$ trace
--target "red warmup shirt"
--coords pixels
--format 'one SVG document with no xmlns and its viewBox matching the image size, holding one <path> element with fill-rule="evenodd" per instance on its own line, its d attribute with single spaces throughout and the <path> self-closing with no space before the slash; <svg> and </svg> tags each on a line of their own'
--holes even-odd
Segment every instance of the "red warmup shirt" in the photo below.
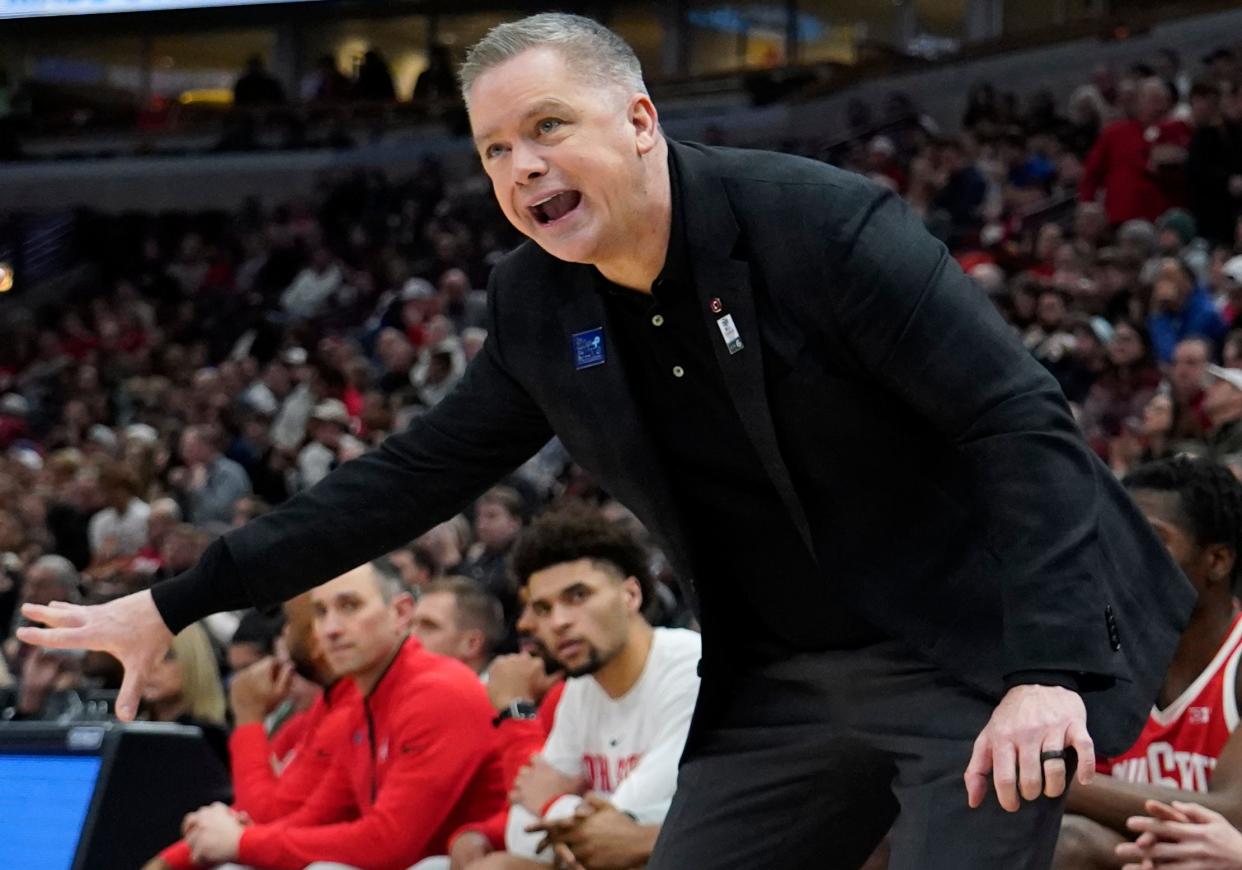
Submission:
<svg viewBox="0 0 1242 870">
<path fill-rule="evenodd" d="M 295 811 L 312 791 L 334 756 L 347 746 L 360 700 L 352 680 L 341 680 L 328 689 L 307 711 L 292 718 L 270 740 L 261 723 L 243 725 L 234 730 L 229 740 L 234 796 L 234 809 L 246 812 L 255 823 L 273 822 Z M 188 846 L 183 839 L 166 850 L 159 856 L 175 870 L 192 870 L 198 866 L 191 859 Z"/>
<path fill-rule="evenodd" d="M 298 870 L 317 861 L 337 862 L 370 870 L 404 870 L 424 858 L 447 853 L 448 836 L 465 824 L 489 817 L 506 802 L 492 706 L 477 675 L 461 662 L 427 652 L 414 638 L 407 639 L 367 699 L 356 706 L 346 750 L 338 755 L 301 808 L 275 823 L 249 826 L 241 838 L 237 863 L 273 870 Z"/>
<path fill-rule="evenodd" d="M 511 789 L 518 773 L 529 761 L 532 756 L 541 750 L 551 731 L 555 718 L 555 714 L 566 685 L 562 680 L 549 690 L 540 704 L 537 718 L 533 720 L 507 719 L 499 725 L 504 782 L 507 788 Z M 460 834 L 471 831 L 483 834 L 495 850 L 502 851 L 506 848 L 505 837 L 508 814 L 507 804 L 490 817 L 478 822 L 465 825 L 453 833 L 449 840 L 450 846 Z"/>
<path fill-rule="evenodd" d="M 1234 618 L 1230 631 L 1213 660 L 1188 688 L 1164 710 L 1153 709 L 1137 742 L 1122 755 L 1097 762 L 1097 771 L 1124 781 L 1164 786 L 1203 793 L 1208 792 L 1213 771 L 1220 755 L 1239 721 L 1236 687 L 1239 661 L 1242 656 L 1242 614 Z"/>
<path fill-rule="evenodd" d="M 1099 190 L 1103 188 L 1105 195 L 1104 205 L 1109 222 L 1116 225 L 1132 219 L 1143 219 L 1153 222 L 1170 208 L 1184 204 L 1184 195 L 1172 178 L 1164 178 L 1149 167 L 1152 146 L 1157 145 L 1189 146 L 1191 129 L 1182 121 L 1171 120 L 1145 126 L 1132 118 L 1113 122 L 1104 128 L 1087 158 L 1079 191 L 1079 200 L 1085 202 L 1094 201 Z"/>
</svg>

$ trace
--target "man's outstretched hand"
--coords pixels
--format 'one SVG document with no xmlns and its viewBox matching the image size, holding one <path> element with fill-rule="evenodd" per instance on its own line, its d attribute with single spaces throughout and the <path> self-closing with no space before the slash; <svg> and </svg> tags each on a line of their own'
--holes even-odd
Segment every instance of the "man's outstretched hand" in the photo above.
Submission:
<svg viewBox="0 0 1242 870">
<path fill-rule="evenodd" d="M 1086 726 L 1086 709 L 1080 695 L 1065 688 L 1036 685 L 1019 685 L 1009 690 L 978 737 L 964 777 L 970 806 L 976 808 L 982 804 L 988 789 L 988 774 L 991 773 L 1000 804 L 1008 812 L 1017 812 L 1023 800 L 1034 801 L 1042 795 L 1053 798 L 1063 795 L 1067 785 L 1067 769 L 1064 759 L 1041 761 L 1041 753 L 1074 748 L 1078 754 L 1078 780 L 1085 784 L 1093 778 L 1095 770 L 1094 746 Z"/>
<path fill-rule="evenodd" d="M 172 641 L 172 636 L 159 614 L 149 589 L 102 604 L 89 606 L 53 602 L 47 606 L 27 604 L 21 609 L 24 616 L 47 627 L 22 627 L 17 630 L 18 639 L 28 644 L 57 649 L 88 649 L 106 652 L 119 660 L 124 668 L 124 676 L 116 707 L 117 717 L 124 721 L 131 721 L 136 714 L 142 687 L 153 664 L 164 655 Z"/>
</svg>

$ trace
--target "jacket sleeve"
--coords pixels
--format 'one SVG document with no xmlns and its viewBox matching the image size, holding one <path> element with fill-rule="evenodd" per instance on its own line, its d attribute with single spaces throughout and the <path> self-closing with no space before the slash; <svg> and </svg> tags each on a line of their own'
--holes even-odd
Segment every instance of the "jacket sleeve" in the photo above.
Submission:
<svg viewBox="0 0 1242 870">
<path fill-rule="evenodd" d="M 842 240 L 844 258 L 829 296 L 840 336 L 870 376 L 944 435 L 963 458 L 975 485 L 984 542 L 995 554 L 1004 615 L 1002 677 L 1022 671 L 1069 671 L 1087 676 L 1083 689 L 1109 684 L 1118 674 L 1097 629 L 1104 600 L 1097 535 L 1097 467 L 1056 381 L 1025 349 L 978 289 L 896 195 L 876 189 L 847 220 Z"/>
<path fill-rule="evenodd" d="M 183 838 L 162 851 L 158 856 L 173 870 L 198 870 L 199 865 L 195 864 L 192 859 L 188 844 Z"/>
<path fill-rule="evenodd" d="M 191 571 L 153 587 L 156 604 L 169 628 L 175 631 L 213 611 L 235 604 L 238 586 L 255 606 L 264 607 L 287 599 L 389 551 L 460 511 L 493 483 L 527 459 L 552 437 L 552 430 L 540 408 L 508 372 L 500 348 L 504 328 L 495 313 L 498 290 L 493 285 L 489 337 L 456 388 L 431 410 L 416 418 L 405 431 L 391 435 L 378 448 L 342 465 L 313 487 L 221 539 L 225 557 L 215 554 L 216 571 Z"/>
<path fill-rule="evenodd" d="M 273 799 L 279 781 L 271 764 L 272 749 L 262 723 L 253 723 L 237 727 L 230 736 L 229 744 L 234 793 L 234 808 L 246 812 L 255 823 L 269 822 L 277 815 L 272 811 Z"/>
<path fill-rule="evenodd" d="M 277 870 L 298 870 L 319 860 L 378 870 L 404 870 L 423 858 L 437 833 L 441 832 L 493 745 L 491 724 L 475 715 L 477 708 L 441 697 L 433 700 L 423 696 L 406 707 L 409 713 L 389 741 L 397 755 L 391 764 L 374 803 L 352 822 L 304 826 L 296 815 L 279 824 L 249 827 L 242 836 L 237 863 Z"/>
</svg>

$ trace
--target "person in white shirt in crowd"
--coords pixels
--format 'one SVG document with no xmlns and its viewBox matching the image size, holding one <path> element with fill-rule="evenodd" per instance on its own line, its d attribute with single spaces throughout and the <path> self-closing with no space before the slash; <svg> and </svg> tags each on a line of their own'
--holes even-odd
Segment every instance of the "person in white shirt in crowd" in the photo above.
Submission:
<svg viewBox="0 0 1242 870">
<path fill-rule="evenodd" d="M 645 549 L 621 526 L 582 506 L 570 505 L 542 515 L 520 536 L 512 556 L 513 571 L 526 593 L 526 613 L 535 637 L 569 677 L 544 749 L 519 772 L 511 791 L 504 852 L 493 852 L 484 835 L 468 829 L 459 833 L 450 847 L 453 866 L 481 870 L 519 870 L 579 859 L 599 844 L 591 840 L 593 822 L 625 825 L 623 840 L 635 851 L 633 867 L 645 863 L 676 789 L 678 762 L 684 747 L 699 688 L 700 635 L 685 629 L 652 628 L 643 615 L 643 605 L 654 598 Z M 535 705 L 515 703 L 500 716 L 535 717 Z"/>
<path fill-rule="evenodd" d="M 297 463 L 299 488 L 305 489 L 317 483 L 345 459 L 362 452 L 366 446 L 349 434 L 351 419 L 344 403 L 338 399 L 328 398 L 317 404 L 312 412 L 307 428 L 310 439 L 298 454 Z"/>
<path fill-rule="evenodd" d="M 323 313 L 331 299 L 342 291 L 344 280 L 342 270 L 330 248 L 321 245 L 314 250 L 310 264 L 301 271 L 281 296 L 280 303 L 285 312 L 297 318 L 311 319 Z"/>
<path fill-rule="evenodd" d="M 506 631 L 503 609 L 498 599 L 469 578 L 454 576 L 435 580 L 421 589 L 412 616 L 412 632 L 428 651 L 459 660 L 473 669 L 486 682 L 488 668 L 500 643 L 505 639 Z"/>
<path fill-rule="evenodd" d="M 146 543 L 150 507 L 138 497 L 138 481 L 128 469 L 118 464 L 107 464 L 99 472 L 99 484 L 106 506 L 91 518 L 88 528 L 88 537 L 93 562 L 100 562 L 137 553 Z"/>
</svg>

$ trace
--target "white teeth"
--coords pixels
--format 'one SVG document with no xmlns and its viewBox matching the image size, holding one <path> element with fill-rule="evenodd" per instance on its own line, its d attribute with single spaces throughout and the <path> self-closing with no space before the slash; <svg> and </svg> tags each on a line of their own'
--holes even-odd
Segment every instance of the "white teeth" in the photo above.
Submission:
<svg viewBox="0 0 1242 870">
<path fill-rule="evenodd" d="M 560 195 L 561 191 L 550 195 L 543 199 L 532 204 L 531 207 L 536 207 L 541 206 L 546 203 L 552 199 Z"/>
</svg>

